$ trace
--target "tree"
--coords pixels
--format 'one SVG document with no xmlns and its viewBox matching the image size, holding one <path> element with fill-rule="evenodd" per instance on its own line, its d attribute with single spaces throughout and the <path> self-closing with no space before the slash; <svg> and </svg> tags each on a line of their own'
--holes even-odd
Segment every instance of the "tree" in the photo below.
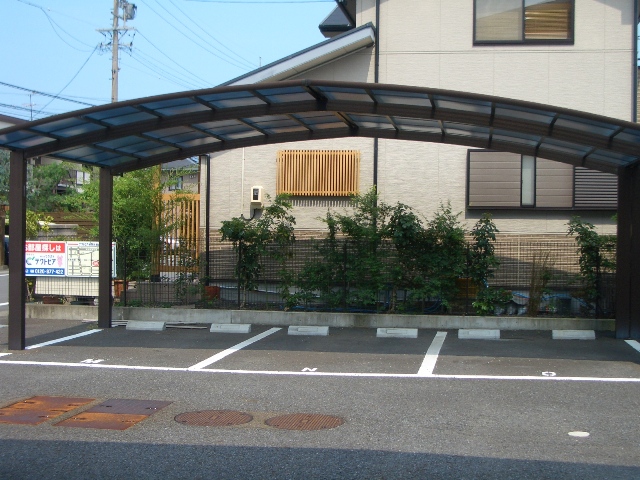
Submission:
<svg viewBox="0 0 640 480">
<path fill-rule="evenodd" d="M 44 165 L 30 166 L 27 184 L 27 205 L 29 209 L 38 212 L 71 211 L 80 211 L 84 208 L 75 185 L 74 173 L 78 169 L 75 165 L 65 162 L 56 162 Z M 63 193 L 59 192 L 59 186 L 64 185 Z"/>
<path fill-rule="evenodd" d="M 289 249 L 295 241 L 294 232 L 295 218 L 289 213 L 292 206 L 287 195 L 278 195 L 272 204 L 266 207 L 259 219 L 255 220 L 247 220 L 236 217 L 230 220 L 223 221 L 220 229 L 222 241 L 232 241 L 233 248 L 237 255 L 235 273 L 238 280 L 238 305 L 241 309 L 246 304 L 248 291 L 257 288 L 257 282 L 263 269 L 261 261 L 261 256 L 266 253 L 269 246 L 273 246 L 271 254 L 280 264 L 280 276 L 286 275 L 285 263 Z M 286 300 L 289 295 L 288 286 L 290 282 L 286 281 L 281 291 Z"/>
<path fill-rule="evenodd" d="M 112 234 L 117 243 L 117 257 L 126 261 L 118 261 L 118 276 L 122 276 L 125 266 L 127 279 L 148 278 L 156 272 L 152 270 L 164 240 L 168 234 L 179 226 L 181 219 L 161 215 L 167 206 L 163 201 L 162 195 L 165 189 L 174 184 L 179 171 L 162 180 L 158 166 L 126 173 L 119 177 L 114 177 L 113 188 L 112 219 Z M 82 199 L 93 213 L 97 222 L 99 218 L 99 178 L 93 178 L 84 188 Z M 182 201 L 178 191 L 171 202 L 178 202 Z M 97 227 L 92 233 L 97 237 Z"/>
<path fill-rule="evenodd" d="M 0 203 L 4 204 L 8 204 L 9 193 L 10 177 L 10 159 L 9 152 L 4 150 L 0 150 Z"/>
<path fill-rule="evenodd" d="M 595 304 L 595 313 L 598 315 L 600 293 L 599 288 L 600 275 L 608 271 L 615 271 L 616 266 L 615 257 L 616 237 L 612 235 L 601 235 L 595 230 L 595 226 L 591 223 L 582 221 L 579 216 L 573 216 L 568 224 L 568 235 L 574 235 L 578 247 L 577 252 L 579 256 L 579 267 L 584 283 L 582 297 L 586 302 Z"/>
</svg>

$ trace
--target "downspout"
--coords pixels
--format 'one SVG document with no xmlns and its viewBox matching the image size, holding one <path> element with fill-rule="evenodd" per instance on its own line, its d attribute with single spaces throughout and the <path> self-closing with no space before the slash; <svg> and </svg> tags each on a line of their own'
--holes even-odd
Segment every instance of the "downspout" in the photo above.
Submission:
<svg viewBox="0 0 640 480">
<path fill-rule="evenodd" d="M 379 83 L 379 74 L 380 52 L 380 0 L 376 0 L 375 41 L 374 68 L 374 83 Z M 378 137 L 374 137 L 373 165 L 373 188 L 377 195 L 378 189 L 378 160 L 379 150 L 378 146 L 379 142 Z"/>
<path fill-rule="evenodd" d="M 638 22 L 640 21 L 638 3 L 640 3 L 636 0 L 634 3 L 634 17 L 636 20 L 634 23 L 634 30 L 633 49 L 634 53 L 633 58 L 633 86 L 632 90 L 634 93 L 632 107 L 632 121 L 637 122 L 638 118 L 637 106 L 638 100 Z"/>
</svg>

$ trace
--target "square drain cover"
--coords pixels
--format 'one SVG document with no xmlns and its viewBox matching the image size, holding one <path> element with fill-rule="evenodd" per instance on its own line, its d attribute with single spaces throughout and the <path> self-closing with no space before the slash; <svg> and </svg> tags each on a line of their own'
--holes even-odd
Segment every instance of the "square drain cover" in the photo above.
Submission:
<svg viewBox="0 0 640 480">
<path fill-rule="evenodd" d="M 0 409 L 0 423 L 36 425 L 57 417 L 65 413 L 94 401 L 92 398 L 62 397 L 35 396 Z"/>
<path fill-rule="evenodd" d="M 149 416 L 172 403 L 167 401 L 142 400 L 130 399 L 109 399 L 87 410 L 88 413 L 107 413 L 116 414 L 139 415 L 144 415 Z"/>
<path fill-rule="evenodd" d="M 59 426 L 81 428 L 105 429 L 114 430 L 124 430 L 140 422 L 149 417 L 147 415 L 115 414 L 107 413 L 84 412 L 55 424 L 55 426 Z"/>
</svg>

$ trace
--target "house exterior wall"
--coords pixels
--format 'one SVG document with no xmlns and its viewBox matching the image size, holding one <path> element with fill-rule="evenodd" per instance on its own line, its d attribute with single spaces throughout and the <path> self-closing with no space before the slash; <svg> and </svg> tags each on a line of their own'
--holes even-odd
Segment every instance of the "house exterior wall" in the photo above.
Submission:
<svg viewBox="0 0 640 480">
<path fill-rule="evenodd" d="M 569 108 L 633 121 L 635 97 L 634 0 L 576 0 L 574 45 L 473 45 L 473 0 L 381 0 L 379 34 L 379 82 L 437 88 L 500 96 Z M 467 147 L 387 140 L 381 138 L 378 149 L 378 190 L 383 201 L 393 204 L 401 202 L 409 205 L 428 218 L 441 204 L 450 202 L 454 211 L 463 212 L 460 218 L 470 225 L 481 215 L 482 211 L 466 210 Z M 266 193 L 275 193 L 275 152 L 279 149 L 360 149 L 362 154 L 360 190 L 366 191 L 373 182 L 373 139 L 341 139 L 246 149 L 244 176 L 245 198 L 251 185 L 262 184 Z M 212 196 L 213 225 L 240 213 L 241 151 L 222 153 L 215 157 Z M 568 220 L 575 211 L 509 210 L 492 212 L 497 225 L 503 233 L 565 233 Z M 304 73 L 296 78 L 328 80 L 373 81 L 375 46 Z M 326 207 L 298 205 L 294 211 L 300 229 L 322 228 L 316 217 L 325 215 Z M 603 233 L 615 233 L 615 223 L 610 218 L 612 212 L 578 212 L 583 218 L 598 225 Z M 362 0 L 357 3 L 357 25 L 376 21 L 375 0 Z M 248 216 L 248 204 L 243 213 Z"/>
</svg>

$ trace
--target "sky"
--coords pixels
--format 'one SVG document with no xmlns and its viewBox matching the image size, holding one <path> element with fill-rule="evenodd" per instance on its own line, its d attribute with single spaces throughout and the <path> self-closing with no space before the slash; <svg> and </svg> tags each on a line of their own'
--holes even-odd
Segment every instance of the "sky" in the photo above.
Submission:
<svg viewBox="0 0 640 480">
<path fill-rule="evenodd" d="M 121 38 L 118 101 L 174 92 L 213 87 L 269 63 L 325 40 L 317 27 L 335 7 L 335 0 L 130 0 L 138 7 L 135 19 L 126 21 L 126 26 L 135 28 Z M 42 118 L 111 101 L 111 35 L 97 30 L 112 28 L 113 0 L 0 0 L 0 114 L 28 120 Z"/>
</svg>

